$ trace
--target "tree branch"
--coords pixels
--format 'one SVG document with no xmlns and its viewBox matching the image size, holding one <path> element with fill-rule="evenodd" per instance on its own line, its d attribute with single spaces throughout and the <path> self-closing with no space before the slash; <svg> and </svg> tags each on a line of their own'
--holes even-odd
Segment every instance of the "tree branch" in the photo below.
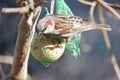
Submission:
<svg viewBox="0 0 120 80">
<path fill-rule="evenodd" d="M 8 64 L 12 64 L 13 62 L 13 57 L 11 56 L 4 56 L 0 55 L 0 63 Z"/>
<path fill-rule="evenodd" d="M 120 5 L 116 4 L 111 4 L 109 3 L 108 5 L 115 9 L 119 9 L 118 10 L 120 9 Z"/>
<path fill-rule="evenodd" d="M 110 12 L 116 17 L 117 17 L 118 20 L 120 20 L 120 14 L 117 12 L 110 6 L 109 5 L 108 3 L 102 0 L 94 0 L 103 6 L 108 10 L 110 11 L 108 12 Z"/>
<path fill-rule="evenodd" d="M 93 2 L 92 3 L 89 14 L 89 18 L 91 22 L 95 23 L 94 16 L 94 10 L 96 6 L 97 3 L 95 1 Z"/>
<path fill-rule="evenodd" d="M 2 11 L 4 13 L 18 13 L 23 14 L 28 13 L 33 11 L 34 13 L 35 8 L 39 6 L 40 6 L 46 2 L 48 1 L 46 0 L 41 0 L 41 1 L 34 4 L 30 3 L 32 4 L 27 4 L 29 3 L 25 1 L 21 4 L 25 6 L 24 7 L 12 8 L 3 8 Z"/>
<path fill-rule="evenodd" d="M 78 0 L 79 2 L 86 5 L 93 6 L 92 2 L 91 2 L 84 0 Z"/>
<path fill-rule="evenodd" d="M 35 27 L 37 23 L 39 16 L 41 12 L 41 7 L 38 7 L 36 6 L 33 11 L 28 10 L 29 8 L 30 10 L 29 3 L 26 7 L 28 6 L 28 8 L 23 8 L 27 10 L 26 13 L 27 14 L 23 14 L 23 16 L 20 22 L 18 29 L 18 33 L 16 45 L 14 54 L 14 58 L 11 71 L 9 75 L 5 78 L 2 79 L 4 80 L 29 80 L 28 77 L 27 69 L 28 67 L 28 62 L 30 50 L 31 44 L 35 31 Z M 13 12 L 17 12 L 18 11 L 19 13 L 18 9 L 16 10 L 17 9 L 13 9 Z M 12 10 L 11 8 L 11 10 L 10 13 Z M 14 11 L 15 10 L 17 11 Z"/>
<path fill-rule="evenodd" d="M 35 30 L 35 26 L 41 11 L 41 8 L 37 8 L 36 10 L 36 14 L 34 14 L 34 15 L 31 19 L 33 20 L 34 19 L 36 20 L 32 22 L 35 23 L 31 26 L 30 26 L 26 23 L 28 19 L 28 16 L 27 15 L 23 15 L 23 16 L 19 25 L 18 33 L 17 42 L 15 50 L 14 61 L 13 63 L 11 72 L 8 78 L 11 78 L 11 80 L 28 80 L 27 77 L 27 71 L 28 61 L 30 50 L 31 42 L 33 38 Z"/>
<path fill-rule="evenodd" d="M 119 80 L 120 80 L 120 69 L 115 56 L 113 51 L 112 50 L 110 42 L 109 37 L 107 32 L 103 30 L 102 32 L 103 34 L 106 45 L 107 49 L 109 53 L 110 61 L 111 59 L 111 64 L 112 64 L 116 74 Z M 100 4 L 98 4 L 98 8 L 99 18 L 101 24 L 105 24 L 105 21 L 103 16 L 102 5 Z"/>
<path fill-rule="evenodd" d="M 116 16 L 119 21 L 120 19 L 120 14 L 116 12 L 113 8 L 118 9 L 120 9 L 120 5 L 118 5 L 110 4 L 102 0 L 94 0 L 99 3 L 107 9 L 115 16 Z M 77 0 L 80 2 L 86 5 L 93 6 L 95 5 L 93 4 L 91 4 L 93 3 L 85 0 Z"/>
<path fill-rule="evenodd" d="M 4 73 L 1 63 L 0 66 L 0 75 L 3 77 L 5 77 L 5 73 Z"/>
<path fill-rule="evenodd" d="M 28 13 L 30 10 L 31 6 L 24 6 L 26 7 L 13 8 L 3 8 L 2 11 L 4 13 L 20 13 L 20 14 L 24 13 Z"/>
<path fill-rule="evenodd" d="M 48 1 L 49 0 L 29 0 L 30 3 L 38 3 L 45 4 L 43 3 Z M 21 5 L 23 1 L 29 1 L 27 0 L 16 0 L 16 3 Z"/>
<path fill-rule="evenodd" d="M 83 0 L 78 0 L 80 3 L 91 6 L 90 8 L 89 15 L 89 20 L 94 23 L 95 22 L 94 19 L 94 10 L 96 6 L 96 1 L 91 2 Z"/>
<path fill-rule="evenodd" d="M 98 7 L 99 19 L 101 24 L 105 24 L 105 21 L 103 15 L 102 6 L 103 6 L 107 9 L 115 16 L 119 19 L 117 20 L 120 20 L 120 16 L 119 13 L 118 13 L 112 8 L 119 9 L 120 9 L 120 6 L 119 5 L 109 4 L 102 0 L 96 0 L 94 1 L 98 2 Z M 118 64 L 116 60 L 116 58 L 112 50 L 110 42 L 108 35 L 108 34 L 104 29 L 102 32 L 103 34 L 107 49 L 109 53 L 109 56 L 111 60 L 111 64 L 112 64 L 118 78 L 120 80 L 120 69 Z M 94 5 L 92 2 L 90 2 L 83 0 L 77 0 L 80 2 L 86 5 L 90 5 L 91 6 L 90 11 L 90 19 L 93 20 L 94 19 L 93 12 L 95 6 Z"/>
</svg>

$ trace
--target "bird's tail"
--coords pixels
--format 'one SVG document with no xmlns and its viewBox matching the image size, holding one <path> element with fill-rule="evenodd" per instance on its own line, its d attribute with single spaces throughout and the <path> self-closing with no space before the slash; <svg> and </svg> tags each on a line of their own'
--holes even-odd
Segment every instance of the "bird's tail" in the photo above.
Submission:
<svg viewBox="0 0 120 80">
<path fill-rule="evenodd" d="M 93 24 L 93 27 L 98 30 L 104 30 L 111 31 L 111 27 L 107 24 Z"/>
<path fill-rule="evenodd" d="M 78 31 L 83 32 L 91 30 L 102 30 L 111 31 L 111 27 L 107 24 L 96 24 L 92 23 L 94 24 L 90 24 L 83 27 L 75 28 L 74 30 Z"/>
<path fill-rule="evenodd" d="M 76 30 L 79 30 L 81 32 L 92 30 L 104 30 L 111 31 L 111 27 L 107 24 L 88 24 L 90 25 L 86 25 L 85 27 L 80 28 L 76 28 Z"/>
</svg>

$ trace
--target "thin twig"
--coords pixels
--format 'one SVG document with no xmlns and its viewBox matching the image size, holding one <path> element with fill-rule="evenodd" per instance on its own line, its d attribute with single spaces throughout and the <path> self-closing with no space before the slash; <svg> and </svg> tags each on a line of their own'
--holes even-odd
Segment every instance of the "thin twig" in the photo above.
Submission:
<svg viewBox="0 0 120 80">
<path fill-rule="evenodd" d="M 92 2 L 91 2 L 84 0 L 78 0 L 79 2 L 86 5 L 93 6 Z"/>
<path fill-rule="evenodd" d="M 2 11 L 4 13 L 20 13 L 20 14 L 24 13 L 28 13 L 30 9 L 30 6 L 24 6 L 26 7 L 13 8 L 3 8 Z"/>
<path fill-rule="evenodd" d="M 5 73 L 4 73 L 1 63 L 0 66 L 0 75 L 3 77 L 5 77 Z"/>
<path fill-rule="evenodd" d="M 94 10 L 96 6 L 96 1 L 91 2 L 84 0 L 78 0 L 80 3 L 91 6 L 89 14 L 89 20 L 94 23 L 95 22 L 94 19 Z"/>
<path fill-rule="evenodd" d="M 0 63 L 8 64 L 12 64 L 13 62 L 13 57 L 11 56 L 4 56 L 0 55 Z"/>
<path fill-rule="evenodd" d="M 120 5 L 116 4 L 111 4 L 109 3 L 108 5 L 115 9 L 116 9 L 120 10 Z"/>
<path fill-rule="evenodd" d="M 107 49 L 109 53 L 109 56 L 111 60 L 111 64 L 112 64 L 116 74 L 119 80 L 120 80 L 120 69 L 115 56 L 112 50 L 110 42 L 109 37 L 107 32 L 103 30 L 102 32 L 103 34 L 106 45 Z M 101 24 L 105 24 L 105 21 L 103 15 L 102 5 L 98 4 L 98 8 L 99 18 Z"/>
<path fill-rule="evenodd" d="M 115 16 L 116 16 L 119 21 L 120 19 L 120 14 L 110 6 L 109 5 L 108 3 L 102 0 L 94 0 L 103 6 L 107 9 L 110 11 L 108 12 L 110 12 Z"/>
<path fill-rule="evenodd" d="M 102 0 L 95 0 L 96 2 L 100 3 L 102 6 L 104 6 L 106 9 L 108 9 L 112 14 L 118 18 L 118 20 L 120 20 L 120 16 L 119 13 L 117 13 L 113 8 L 115 8 L 115 7 L 118 8 L 119 7 L 114 5 L 115 6 L 111 5 L 108 3 Z M 86 5 L 90 5 L 91 6 L 93 5 L 92 2 L 86 1 L 86 0 L 78 0 L 80 2 Z M 114 7 L 112 8 L 112 7 Z"/>
<path fill-rule="evenodd" d="M 94 10 L 96 6 L 96 2 L 94 0 L 94 3 L 93 1 L 90 9 L 89 18 L 91 22 L 95 23 L 94 16 Z"/>
<path fill-rule="evenodd" d="M 28 13 L 32 11 L 34 11 L 35 8 L 42 5 L 44 3 L 48 1 L 46 0 L 42 1 L 44 0 L 41 1 L 34 4 L 33 5 L 29 4 L 23 7 L 13 8 L 3 8 L 2 11 L 4 13 L 18 13 L 23 14 L 24 13 Z M 25 1 L 24 0 L 24 2 L 25 2 Z"/>
<path fill-rule="evenodd" d="M 92 2 L 91 2 L 84 0 L 77 0 L 83 4 L 87 5 L 92 6 Z M 109 4 L 106 5 L 110 6 L 115 9 L 120 9 L 120 5 L 116 4 L 107 3 Z"/>
<path fill-rule="evenodd" d="M 16 0 L 16 3 L 22 5 L 20 4 L 24 1 L 28 1 L 33 4 L 34 1 L 34 3 L 38 3 L 45 4 L 42 2 L 47 2 L 49 0 Z"/>
</svg>

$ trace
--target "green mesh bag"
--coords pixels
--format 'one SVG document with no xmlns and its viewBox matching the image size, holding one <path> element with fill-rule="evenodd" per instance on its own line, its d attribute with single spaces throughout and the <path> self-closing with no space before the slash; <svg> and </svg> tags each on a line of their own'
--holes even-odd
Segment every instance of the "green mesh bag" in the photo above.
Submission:
<svg viewBox="0 0 120 80">
<path fill-rule="evenodd" d="M 33 57 L 39 61 L 46 67 L 48 67 L 50 64 L 51 63 L 56 61 L 57 60 L 63 55 L 65 47 L 66 41 L 65 39 L 61 37 L 62 38 L 58 38 L 51 35 L 37 34 L 37 31 L 34 36 L 33 40 L 31 44 L 31 52 Z M 47 7 L 45 7 L 46 15 L 45 13 L 46 16 L 49 15 L 49 12 Z"/>
<path fill-rule="evenodd" d="M 72 56 L 76 57 L 80 54 L 80 50 L 79 46 L 81 37 L 81 33 L 80 33 L 76 35 L 71 39 L 71 41 L 66 44 L 66 49 L 70 50 L 71 52 L 72 50 Z M 56 0 L 56 14 L 60 14 L 73 15 L 72 11 L 70 9 L 67 4 L 66 4 L 64 0 Z"/>
<path fill-rule="evenodd" d="M 63 49 L 59 49 L 59 51 L 57 50 L 58 53 L 55 55 L 54 52 L 55 54 L 54 50 L 52 50 L 45 48 L 48 44 L 52 44 L 54 43 L 51 43 L 55 41 L 56 43 L 60 41 L 58 41 L 54 38 L 50 37 L 51 38 L 47 38 L 44 36 L 38 36 L 36 33 L 32 42 L 31 49 L 32 54 L 38 61 L 42 62 L 43 65 L 47 67 L 48 67 L 50 63 L 55 61 L 59 59 L 62 55 L 64 51 L 64 46 L 67 47 L 65 48 L 71 51 L 72 51 L 72 56 L 77 57 L 79 54 L 80 56 L 80 50 L 79 46 L 80 42 L 81 34 L 78 34 L 73 37 L 70 42 L 67 43 L 66 46 L 65 45 L 65 41 L 64 39 L 60 39 L 61 44 L 63 47 Z M 60 14 L 73 15 L 72 11 L 70 9 L 67 5 L 64 0 L 56 0 L 56 14 Z M 50 14 L 49 13 L 47 6 L 46 8 L 45 6 L 46 16 Z"/>
</svg>

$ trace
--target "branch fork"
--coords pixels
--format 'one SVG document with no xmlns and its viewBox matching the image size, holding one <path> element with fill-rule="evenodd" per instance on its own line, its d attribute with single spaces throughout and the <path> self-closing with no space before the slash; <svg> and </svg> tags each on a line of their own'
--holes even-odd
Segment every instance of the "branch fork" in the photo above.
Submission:
<svg viewBox="0 0 120 80">
<path fill-rule="evenodd" d="M 44 2 L 40 3 L 42 2 L 36 3 L 33 2 L 35 1 L 29 0 L 29 4 L 25 0 L 21 0 L 25 2 L 22 3 L 22 7 L 16 8 L 3 8 L 2 11 L 4 13 L 18 13 L 23 14 L 21 21 L 20 21 L 18 29 L 18 33 L 16 45 L 14 53 L 14 57 L 13 61 L 12 68 L 9 75 L 3 78 L 2 80 L 30 80 L 30 77 L 29 79 L 27 70 L 28 66 L 28 62 L 30 51 L 31 44 L 35 31 L 35 27 L 36 25 L 41 12 L 41 8 L 42 10 L 41 6 L 43 3 Z"/>
</svg>

